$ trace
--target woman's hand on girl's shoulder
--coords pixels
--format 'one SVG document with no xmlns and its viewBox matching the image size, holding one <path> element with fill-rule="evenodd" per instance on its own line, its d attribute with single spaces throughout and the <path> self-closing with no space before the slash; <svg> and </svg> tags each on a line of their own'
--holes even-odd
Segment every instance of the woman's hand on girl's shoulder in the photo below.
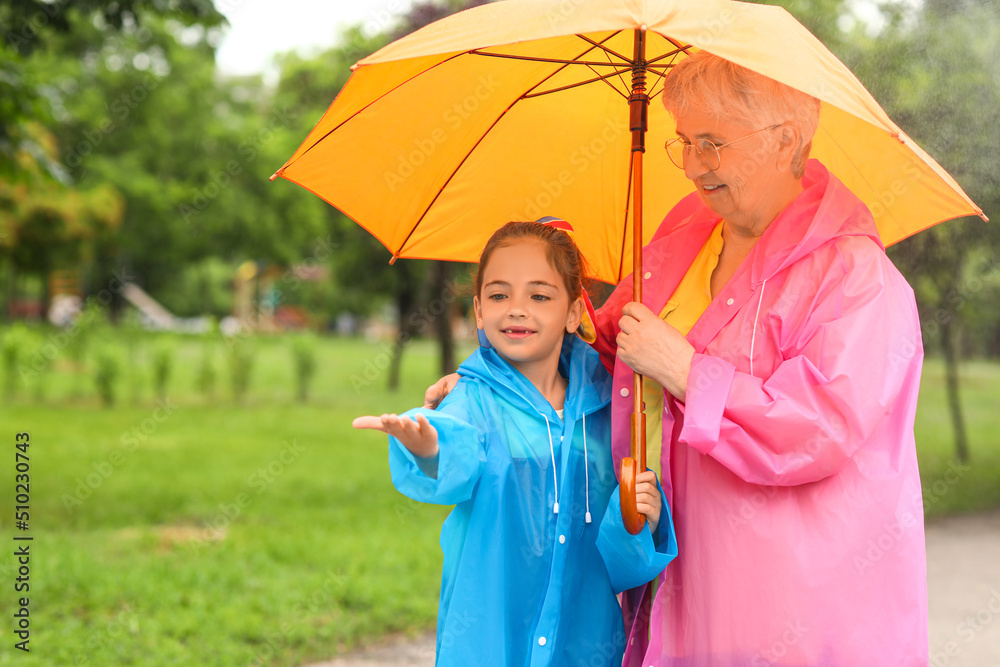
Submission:
<svg viewBox="0 0 1000 667">
<path fill-rule="evenodd" d="M 460 378 L 459 373 L 452 373 L 440 379 L 426 390 L 424 403 L 423 407 L 429 409 L 436 409 L 440 403 L 450 392 L 457 384 Z"/>
<path fill-rule="evenodd" d="M 430 458 L 436 456 L 438 452 L 438 437 L 436 429 L 432 426 L 425 415 L 416 414 L 416 420 L 406 417 L 400 417 L 395 414 L 384 414 L 380 417 L 372 416 L 364 416 L 353 419 L 352 426 L 357 429 L 371 429 L 381 431 L 396 438 L 414 455 L 423 458 Z"/>
</svg>

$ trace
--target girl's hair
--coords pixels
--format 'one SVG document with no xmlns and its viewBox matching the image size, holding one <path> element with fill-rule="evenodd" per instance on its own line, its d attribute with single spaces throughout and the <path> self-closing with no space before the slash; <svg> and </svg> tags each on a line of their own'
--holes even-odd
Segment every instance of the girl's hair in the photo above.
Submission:
<svg viewBox="0 0 1000 667">
<path fill-rule="evenodd" d="M 582 282 L 586 268 L 584 259 L 569 234 L 558 228 L 536 222 L 509 222 L 497 230 L 488 241 L 481 254 L 475 280 L 475 294 L 480 295 L 485 268 L 493 252 L 498 248 L 509 246 L 523 240 L 534 240 L 545 244 L 546 257 L 550 264 L 562 277 L 571 302 L 582 294 Z"/>
<path fill-rule="evenodd" d="M 801 179 L 810 153 L 812 140 L 817 130 L 821 104 L 817 98 L 705 51 L 699 51 L 675 66 L 665 81 L 662 101 L 667 110 L 675 117 L 690 110 L 705 112 L 726 121 L 749 125 L 766 126 L 790 121 L 799 129 L 800 143 L 793 158 L 793 176 Z"/>
</svg>

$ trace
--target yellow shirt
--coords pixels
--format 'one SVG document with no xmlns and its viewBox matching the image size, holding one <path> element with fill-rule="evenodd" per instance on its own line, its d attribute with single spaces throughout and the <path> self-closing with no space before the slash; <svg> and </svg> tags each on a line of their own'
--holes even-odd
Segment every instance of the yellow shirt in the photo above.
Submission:
<svg viewBox="0 0 1000 667">
<path fill-rule="evenodd" d="M 722 232 L 723 221 L 720 221 L 692 263 L 660 314 L 660 318 L 686 336 L 709 305 L 712 299 L 710 283 L 712 274 L 716 268 L 723 245 Z M 647 466 L 661 476 L 662 417 L 664 406 L 664 391 L 661 385 L 646 376 L 643 381 L 643 399 L 645 403 Z"/>
</svg>

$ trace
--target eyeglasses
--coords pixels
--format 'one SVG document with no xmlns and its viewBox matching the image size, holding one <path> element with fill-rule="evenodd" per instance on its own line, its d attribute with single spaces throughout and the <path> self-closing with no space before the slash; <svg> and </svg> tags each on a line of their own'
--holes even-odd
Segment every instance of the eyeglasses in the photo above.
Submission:
<svg viewBox="0 0 1000 667">
<path fill-rule="evenodd" d="M 763 132 L 780 127 L 780 123 L 759 130 L 719 146 L 707 139 L 701 139 L 693 143 L 688 142 L 679 137 L 666 142 L 665 147 L 668 156 L 673 164 L 680 169 L 684 169 L 684 163 L 688 154 L 687 149 L 694 148 L 703 164 L 711 171 L 715 171 L 721 167 L 721 161 L 720 150 L 742 140 Z"/>
</svg>

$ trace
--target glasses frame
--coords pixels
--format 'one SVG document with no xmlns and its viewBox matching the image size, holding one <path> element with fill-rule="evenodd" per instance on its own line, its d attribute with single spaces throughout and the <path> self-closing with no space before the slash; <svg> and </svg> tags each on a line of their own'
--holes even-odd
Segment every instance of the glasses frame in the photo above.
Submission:
<svg viewBox="0 0 1000 667">
<path fill-rule="evenodd" d="M 694 148 L 697 152 L 699 159 L 713 172 L 721 168 L 721 162 L 722 158 L 720 150 L 738 142 L 766 131 L 780 127 L 784 123 L 779 123 L 761 129 L 721 145 L 716 144 L 708 139 L 700 139 L 695 142 L 686 142 L 682 137 L 677 137 L 666 142 L 664 147 L 671 162 L 678 168 L 684 170 L 689 148 Z M 705 157 L 708 146 L 713 150 L 717 159 L 717 164 L 713 167 Z M 675 158 L 670 147 L 676 144 L 681 141 L 680 165 Z"/>
</svg>

